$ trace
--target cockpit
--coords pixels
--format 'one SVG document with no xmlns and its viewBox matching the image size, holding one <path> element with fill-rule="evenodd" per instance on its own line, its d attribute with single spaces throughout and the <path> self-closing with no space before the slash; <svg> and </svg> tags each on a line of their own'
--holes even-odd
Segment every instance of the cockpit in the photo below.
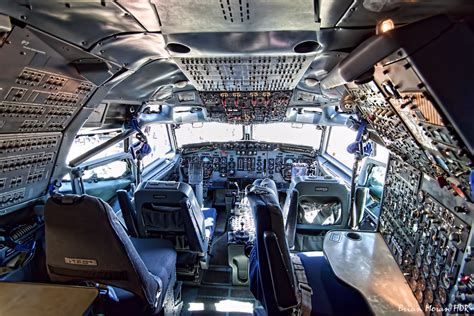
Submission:
<svg viewBox="0 0 474 316">
<path fill-rule="evenodd" d="M 470 1 L 325 1 L 260 1 L 238 0 L 192 1 L 163 0 L 137 1 L 10 1 L 0 3 L 0 262 L 0 315 L 280 315 L 461 315 L 474 313 L 473 213 L 474 209 L 474 133 L 471 125 L 474 76 L 473 5 Z"/>
</svg>

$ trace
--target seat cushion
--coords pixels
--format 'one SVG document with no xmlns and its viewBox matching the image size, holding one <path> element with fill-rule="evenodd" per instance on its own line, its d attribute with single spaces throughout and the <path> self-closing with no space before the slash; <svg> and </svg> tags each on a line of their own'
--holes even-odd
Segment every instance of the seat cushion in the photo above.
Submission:
<svg viewBox="0 0 474 316">
<path fill-rule="evenodd" d="M 215 208 L 203 208 L 202 210 L 205 220 L 206 238 L 210 240 L 213 237 L 215 229 L 217 213 Z"/>
<path fill-rule="evenodd" d="M 312 300 L 312 311 L 311 315 L 325 316 L 326 315 L 371 315 L 373 314 L 365 300 L 359 292 L 342 281 L 335 275 L 331 268 L 329 263 L 324 256 L 322 252 L 306 252 L 297 254 L 301 259 L 308 281 L 311 286 L 313 291 Z"/>
<path fill-rule="evenodd" d="M 161 279 L 163 288 L 161 293 L 165 293 L 171 280 L 175 273 L 176 265 L 176 252 L 171 242 L 166 240 L 150 238 L 146 239 L 142 238 L 131 238 L 132 243 L 143 261 L 149 272 Z"/>
</svg>

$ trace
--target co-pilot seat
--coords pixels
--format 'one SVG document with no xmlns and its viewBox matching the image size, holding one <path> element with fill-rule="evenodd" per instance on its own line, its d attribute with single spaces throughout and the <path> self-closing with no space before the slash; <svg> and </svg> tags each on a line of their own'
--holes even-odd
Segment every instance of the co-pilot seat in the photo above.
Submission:
<svg viewBox="0 0 474 316">
<path fill-rule="evenodd" d="M 146 314 L 156 314 L 174 302 L 174 293 L 176 254 L 171 243 L 167 241 L 156 239 L 144 239 L 130 238 L 127 234 L 110 206 L 99 198 L 86 195 L 56 195 L 48 199 L 44 213 L 45 221 L 46 261 L 48 273 L 53 282 L 76 284 L 87 281 L 115 287 L 114 292 L 119 299 L 116 303 L 111 299 L 106 302 L 108 306 L 107 313 L 118 315 L 134 314 L 138 311 L 142 311 Z"/>
<path fill-rule="evenodd" d="M 330 177 L 316 176 L 302 176 L 296 177 L 292 180 L 283 209 L 283 213 L 286 220 L 286 231 L 289 247 L 297 251 L 318 251 L 322 250 L 322 245 L 325 233 L 332 229 L 345 229 L 349 227 L 350 195 L 349 191 L 344 184 L 336 179 Z"/>
<path fill-rule="evenodd" d="M 139 233 L 143 237 L 153 237 L 165 239 L 172 242 L 178 254 L 177 264 L 178 274 L 196 277 L 196 268 L 206 268 L 208 248 L 215 229 L 216 209 L 201 209 L 199 204 L 190 185 L 182 182 L 166 181 L 152 181 L 142 182 L 135 192 L 135 206 Z"/>
<path fill-rule="evenodd" d="M 259 300 L 265 309 L 268 315 L 277 316 L 293 315 L 298 303 L 297 293 L 300 286 L 296 277 L 293 263 L 286 239 L 282 212 L 277 198 L 270 185 L 266 184 L 269 180 L 265 180 L 264 185 L 257 183 L 250 190 L 247 196 L 253 213 L 256 231 L 256 240 L 250 256 L 249 267 L 250 288 L 255 298 Z M 307 278 L 307 283 L 312 290 L 311 301 L 311 315 L 369 315 L 373 314 L 364 299 L 359 292 L 338 279 L 333 272 L 322 252 L 305 252 L 294 254 L 300 258 Z"/>
</svg>

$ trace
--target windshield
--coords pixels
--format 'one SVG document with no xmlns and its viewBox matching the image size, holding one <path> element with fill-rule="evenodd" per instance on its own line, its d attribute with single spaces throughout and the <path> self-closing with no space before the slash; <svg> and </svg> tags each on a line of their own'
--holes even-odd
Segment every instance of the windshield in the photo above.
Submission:
<svg viewBox="0 0 474 316">
<path fill-rule="evenodd" d="M 210 122 L 208 123 L 203 123 L 202 126 L 197 127 L 192 124 L 183 124 L 176 129 L 175 132 L 178 146 L 195 143 L 211 142 L 237 141 L 242 139 L 242 125 L 238 125 L 223 123 Z"/>
<path fill-rule="evenodd" d="M 263 141 L 277 143 L 281 143 L 301 145 L 310 146 L 316 149 L 318 149 L 320 145 L 322 135 L 322 131 L 312 124 L 303 124 L 296 127 L 290 123 L 286 123 L 281 123 L 261 124 L 253 126 L 253 139 L 257 141 Z"/>
</svg>

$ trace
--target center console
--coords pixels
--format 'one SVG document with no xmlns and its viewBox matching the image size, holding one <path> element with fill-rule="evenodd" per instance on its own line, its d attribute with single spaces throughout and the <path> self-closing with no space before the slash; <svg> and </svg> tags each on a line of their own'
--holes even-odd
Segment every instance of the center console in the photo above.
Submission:
<svg viewBox="0 0 474 316">
<path fill-rule="evenodd" d="M 232 210 L 232 214 L 228 223 L 228 263 L 232 270 L 232 285 L 247 285 L 249 280 L 248 266 L 249 262 L 249 257 L 255 238 L 255 227 L 252 212 L 246 198 L 241 196 L 241 199 Z"/>
</svg>

